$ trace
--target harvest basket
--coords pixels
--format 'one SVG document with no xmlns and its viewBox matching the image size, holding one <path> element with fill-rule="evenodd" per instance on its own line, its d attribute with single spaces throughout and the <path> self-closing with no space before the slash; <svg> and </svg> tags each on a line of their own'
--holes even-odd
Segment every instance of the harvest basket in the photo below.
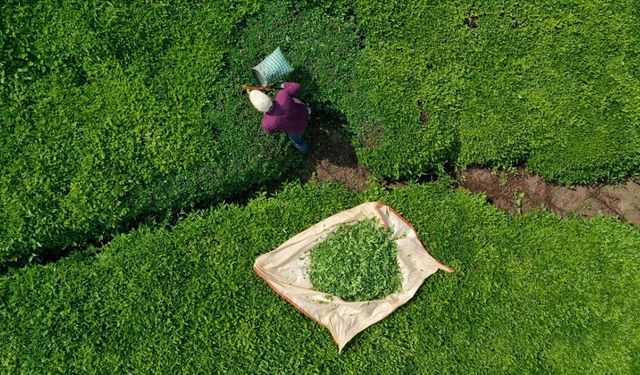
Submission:
<svg viewBox="0 0 640 375">
<path fill-rule="evenodd" d="M 270 83 L 275 82 L 284 78 L 293 72 L 294 69 L 285 57 L 281 49 L 279 47 L 265 58 L 256 66 L 252 68 L 254 75 L 261 85 L 265 86 Z"/>
</svg>

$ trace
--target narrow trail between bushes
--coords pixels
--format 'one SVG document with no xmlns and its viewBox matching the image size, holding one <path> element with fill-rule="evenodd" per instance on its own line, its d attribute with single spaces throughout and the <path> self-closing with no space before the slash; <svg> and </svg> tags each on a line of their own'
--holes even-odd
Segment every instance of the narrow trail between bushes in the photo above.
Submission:
<svg viewBox="0 0 640 375">
<path fill-rule="evenodd" d="M 313 181 L 318 182 L 333 182 L 340 183 L 349 188 L 359 191 L 366 190 L 370 183 L 372 174 L 358 163 L 355 151 L 344 129 L 335 124 L 319 124 L 315 122 L 308 127 L 309 141 L 309 154 L 303 159 L 299 174 L 301 182 Z"/>
<path fill-rule="evenodd" d="M 621 185 L 599 185 L 592 187 L 579 186 L 572 188 L 547 182 L 535 175 L 527 173 L 521 168 L 514 173 L 503 171 L 495 172 L 489 169 L 477 168 L 472 168 L 458 174 L 457 178 L 461 186 L 475 193 L 484 193 L 488 200 L 498 208 L 513 213 L 524 213 L 540 207 L 563 217 L 571 214 L 575 214 L 584 218 L 594 217 L 600 213 L 607 216 L 615 216 L 621 220 L 640 226 L 640 182 L 631 179 Z"/>
<path fill-rule="evenodd" d="M 496 172 L 486 168 L 471 168 L 455 176 L 461 187 L 478 194 L 485 194 L 488 201 L 501 210 L 513 213 L 525 213 L 535 209 L 543 209 L 563 217 L 574 214 L 584 218 L 590 218 L 598 215 L 613 216 L 635 225 L 640 225 L 640 182 L 632 179 L 623 184 L 615 185 L 602 184 L 594 187 L 579 186 L 572 188 L 547 182 L 538 176 L 526 172 L 521 168 L 514 172 L 500 171 Z M 299 176 L 301 181 L 330 182 L 340 183 L 357 191 L 364 191 L 372 180 L 372 174 L 359 164 L 355 152 L 343 130 L 335 125 L 314 125 L 309 128 L 310 140 L 310 151 L 303 161 Z M 393 186 L 404 185 L 400 183 Z"/>
</svg>

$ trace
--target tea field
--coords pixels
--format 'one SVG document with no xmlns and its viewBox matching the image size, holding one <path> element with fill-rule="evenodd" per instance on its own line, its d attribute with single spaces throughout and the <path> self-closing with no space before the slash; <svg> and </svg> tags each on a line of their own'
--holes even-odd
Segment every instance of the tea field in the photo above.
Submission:
<svg viewBox="0 0 640 375">
<path fill-rule="evenodd" d="M 265 5 L 250 1 L 180 2 L 141 4 L 43 1 L 31 6 L 12 0 L 0 7 L 3 27 L 0 36 L 1 119 L 0 184 L 2 215 L 0 263 L 9 264 L 54 256 L 63 249 L 77 247 L 127 229 L 145 217 L 165 217 L 169 212 L 200 204 L 219 202 L 283 177 L 299 160 L 282 136 L 268 137 L 258 128 L 259 116 L 239 93 L 238 85 L 252 81 L 250 67 L 279 45 L 297 68 L 294 78 L 305 87 L 303 99 L 347 124 L 360 162 L 380 177 L 411 180 L 426 174 L 443 174 L 472 164 L 502 167 L 522 165 L 548 179 L 566 183 L 615 182 L 638 173 L 640 166 L 640 100 L 638 11 L 633 2 L 541 2 L 534 4 L 454 1 L 441 4 L 418 1 L 330 3 L 276 1 Z"/>
<path fill-rule="evenodd" d="M 0 4 L 0 339 L 0 368 L 7 373 L 87 372 L 282 373 L 640 373 L 640 229 L 614 218 L 564 219 L 539 210 L 522 216 L 499 212 L 482 197 L 460 189 L 452 176 L 468 167 L 521 168 L 566 186 L 621 182 L 640 175 L 640 8 L 635 0 L 447 1 L 242 0 L 186 1 L 6 0 Z M 373 199 L 394 207 L 413 224 L 430 253 L 457 271 L 432 275 L 408 304 L 355 338 L 339 356 L 329 333 L 278 297 L 251 269 L 255 258 L 329 215 Z M 279 45 L 296 70 L 289 79 L 302 84 L 301 98 L 313 108 L 311 126 L 342 130 L 361 165 L 375 177 L 368 190 L 359 193 L 338 185 L 296 182 L 302 159 L 284 134 L 266 135 L 259 126 L 261 118 L 239 86 L 256 83 L 250 69 Z"/>
<path fill-rule="evenodd" d="M 94 255 L 87 251 L 48 265 L 22 268 L 0 278 L 0 348 L 3 368 L 8 372 L 121 372 L 304 373 L 494 373 L 503 372 L 586 373 L 637 373 L 640 349 L 640 256 L 638 252 L 640 229 L 611 219 L 564 220 L 543 212 L 513 218 L 497 210 L 478 196 L 452 190 L 444 184 L 415 185 L 390 191 L 378 187 L 359 195 L 334 185 L 288 185 L 274 198 L 258 197 L 244 206 L 233 204 L 194 214 L 171 229 L 141 228 L 116 238 Z M 256 256 L 271 250 L 295 234 L 327 216 L 365 201 L 377 199 L 397 209 L 416 229 L 430 253 L 456 270 L 453 274 L 437 273 L 426 281 L 413 300 L 381 322 L 369 328 L 350 342 L 340 356 L 329 332 L 303 315 L 272 291 L 251 269 Z"/>
</svg>

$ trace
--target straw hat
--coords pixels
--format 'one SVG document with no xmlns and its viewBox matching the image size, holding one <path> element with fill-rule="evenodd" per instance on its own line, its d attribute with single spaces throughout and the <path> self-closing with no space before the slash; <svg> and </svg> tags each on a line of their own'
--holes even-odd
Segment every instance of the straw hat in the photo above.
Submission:
<svg viewBox="0 0 640 375">
<path fill-rule="evenodd" d="M 249 94 L 250 101 L 257 110 L 261 112 L 268 112 L 272 106 L 272 102 L 268 95 L 267 95 L 261 91 L 257 90 L 252 90 Z"/>
</svg>

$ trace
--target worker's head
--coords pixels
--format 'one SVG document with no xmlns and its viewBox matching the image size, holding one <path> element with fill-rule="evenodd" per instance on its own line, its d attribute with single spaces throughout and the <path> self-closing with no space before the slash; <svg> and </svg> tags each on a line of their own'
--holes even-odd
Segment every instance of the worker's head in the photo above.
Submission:
<svg viewBox="0 0 640 375">
<path fill-rule="evenodd" d="M 252 90 L 249 94 L 250 101 L 257 110 L 261 112 L 268 112 L 272 106 L 272 102 L 268 95 L 261 91 L 257 90 Z"/>
</svg>

